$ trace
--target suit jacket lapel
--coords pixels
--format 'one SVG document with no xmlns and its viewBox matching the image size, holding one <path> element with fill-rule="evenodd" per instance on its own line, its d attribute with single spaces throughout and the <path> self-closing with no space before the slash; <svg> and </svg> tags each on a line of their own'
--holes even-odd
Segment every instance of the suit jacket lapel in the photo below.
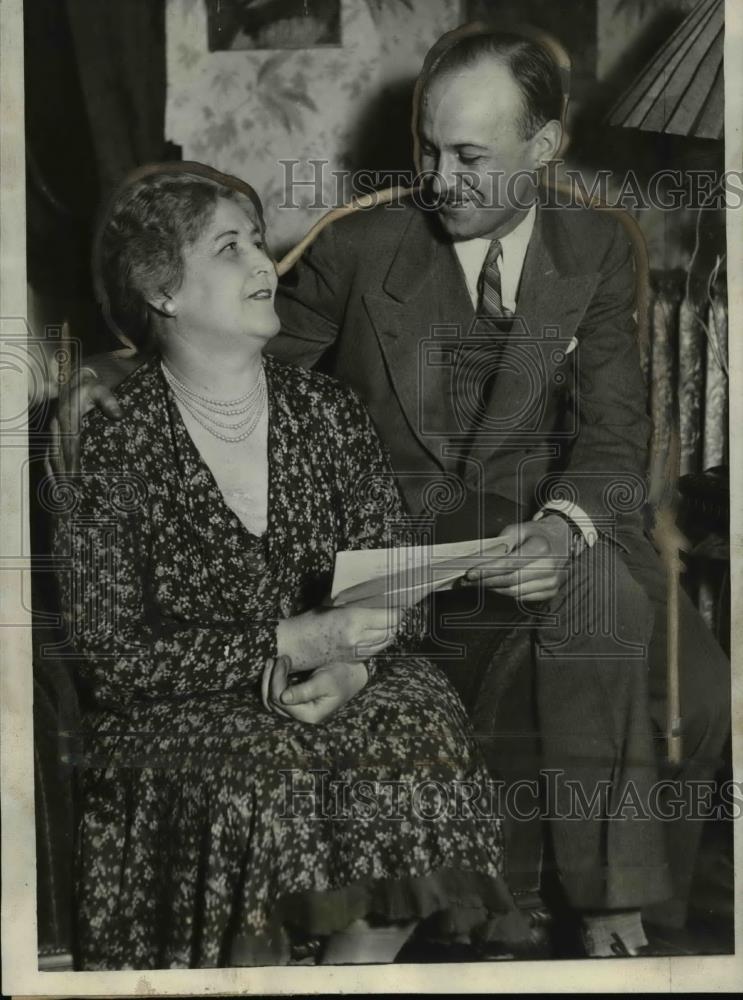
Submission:
<svg viewBox="0 0 743 1000">
<path fill-rule="evenodd" d="M 560 211 L 543 207 L 538 209 L 534 230 L 525 259 L 517 305 L 517 311 L 532 338 L 542 339 L 544 329 L 554 330 L 559 341 L 570 341 L 590 301 L 598 280 L 598 272 L 577 272 L 573 270 L 574 253 L 560 226 Z"/>
<path fill-rule="evenodd" d="M 362 297 L 387 364 L 390 380 L 413 432 L 439 465 L 445 468 L 449 464 L 443 454 L 443 447 L 458 430 L 452 399 L 453 381 L 452 344 L 460 337 L 465 335 L 474 314 L 458 260 L 450 243 L 444 240 L 434 221 L 421 211 L 415 211 L 403 235 L 380 292 L 367 292 Z"/>
</svg>

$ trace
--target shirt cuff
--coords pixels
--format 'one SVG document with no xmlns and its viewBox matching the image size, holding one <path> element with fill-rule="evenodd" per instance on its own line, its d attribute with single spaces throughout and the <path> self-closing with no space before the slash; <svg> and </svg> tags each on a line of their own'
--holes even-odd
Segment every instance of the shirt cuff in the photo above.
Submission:
<svg viewBox="0 0 743 1000">
<path fill-rule="evenodd" d="M 569 500 L 552 500 L 534 515 L 533 520 L 539 520 L 549 514 L 550 510 L 562 513 L 572 521 L 580 531 L 588 547 L 593 547 L 597 540 L 598 534 L 591 519 L 582 508 Z"/>
</svg>

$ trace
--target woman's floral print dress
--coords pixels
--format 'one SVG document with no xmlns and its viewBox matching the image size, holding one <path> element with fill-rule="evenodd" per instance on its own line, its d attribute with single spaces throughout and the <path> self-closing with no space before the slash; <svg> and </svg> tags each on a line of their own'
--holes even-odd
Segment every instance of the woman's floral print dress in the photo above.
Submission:
<svg viewBox="0 0 743 1000">
<path fill-rule="evenodd" d="M 521 925 L 503 881 L 502 830 L 486 795 L 487 778 L 469 735 L 463 707 L 443 675 L 402 640 L 373 662 L 366 688 L 322 725 L 280 718 L 261 705 L 260 677 L 267 658 L 275 655 L 276 621 L 317 606 L 329 592 L 336 551 L 390 544 L 388 525 L 403 518 L 395 480 L 365 410 L 353 393 L 328 378 L 266 359 L 269 394 L 269 495 L 267 532 L 258 538 L 232 513 L 188 434 L 156 360 L 144 364 L 116 392 L 125 416 L 119 423 L 92 412 L 82 430 L 80 476 L 68 482 L 67 509 L 57 517 L 57 554 L 75 567 L 59 577 L 79 652 L 81 681 L 90 692 L 80 763 L 82 806 L 77 849 L 78 966 L 87 969 L 210 967 L 229 964 L 232 940 L 252 941 L 268 963 L 287 927 L 318 935 L 344 928 L 354 918 L 409 919 L 439 914 L 443 932 L 519 936 Z"/>
</svg>

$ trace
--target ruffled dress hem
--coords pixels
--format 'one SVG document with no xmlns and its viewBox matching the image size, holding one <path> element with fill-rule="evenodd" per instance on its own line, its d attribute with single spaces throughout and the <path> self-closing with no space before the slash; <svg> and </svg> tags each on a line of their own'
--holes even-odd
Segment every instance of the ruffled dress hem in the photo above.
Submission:
<svg viewBox="0 0 743 1000">
<path fill-rule="evenodd" d="M 306 891 L 284 896 L 272 910 L 271 923 L 295 928 L 310 936 L 327 936 L 345 929 L 356 920 L 363 918 L 373 925 L 428 920 L 435 917 L 429 928 L 437 940 L 462 940 L 497 941 L 506 944 L 523 942 L 529 938 L 529 926 L 525 915 L 519 910 L 502 878 L 458 869 L 441 869 L 422 876 L 384 879 L 366 879 L 335 889 Z"/>
</svg>

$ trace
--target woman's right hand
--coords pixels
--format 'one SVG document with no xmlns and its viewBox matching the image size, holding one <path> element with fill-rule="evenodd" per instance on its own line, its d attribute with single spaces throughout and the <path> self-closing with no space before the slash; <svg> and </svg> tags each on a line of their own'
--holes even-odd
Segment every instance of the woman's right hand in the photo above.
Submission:
<svg viewBox="0 0 743 1000">
<path fill-rule="evenodd" d="M 261 685 L 262 701 L 266 709 L 280 716 L 311 724 L 319 724 L 337 712 L 365 687 L 368 681 L 367 667 L 363 662 L 331 663 L 312 671 L 308 680 L 290 685 L 289 676 L 296 671 L 286 656 L 280 656 L 267 662 L 264 669 Z"/>
<path fill-rule="evenodd" d="M 401 607 L 371 608 L 352 606 L 327 609 L 319 608 L 279 622 L 277 634 L 277 653 L 291 657 L 294 671 L 315 669 L 326 664 L 341 661 L 363 661 L 381 652 L 394 642 L 405 609 Z"/>
</svg>

